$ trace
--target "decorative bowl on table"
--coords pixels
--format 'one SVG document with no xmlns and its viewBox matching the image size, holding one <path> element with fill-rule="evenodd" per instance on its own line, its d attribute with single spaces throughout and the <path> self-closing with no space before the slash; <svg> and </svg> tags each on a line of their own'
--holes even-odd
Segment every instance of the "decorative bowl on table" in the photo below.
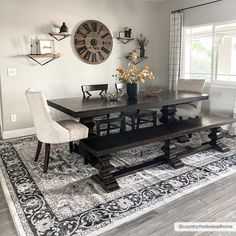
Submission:
<svg viewBox="0 0 236 236">
<path fill-rule="evenodd" d="M 106 92 L 102 93 L 101 97 L 102 95 L 103 99 L 104 97 L 106 101 L 117 101 L 125 94 L 121 91 L 114 91 L 116 92 L 111 93 L 113 92 L 108 92 L 104 93 Z"/>
<path fill-rule="evenodd" d="M 158 97 L 160 95 L 161 91 L 161 89 L 143 89 L 142 91 L 141 89 L 141 94 L 148 97 Z"/>
</svg>

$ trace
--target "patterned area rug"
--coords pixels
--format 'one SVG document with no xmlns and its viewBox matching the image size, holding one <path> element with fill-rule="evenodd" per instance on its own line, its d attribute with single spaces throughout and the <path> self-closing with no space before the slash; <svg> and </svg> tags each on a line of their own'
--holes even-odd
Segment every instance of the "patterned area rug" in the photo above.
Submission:
<svg viewBox="0 0 236 236">
<path fill-rule="evenodd" d="M 30 137 L 0 142 L 0 155 L 1 183 L 15 224 L 20 235 L 53 235 L 57 236 L 78 235 L 97 235 L 109 229 L 134 218 L 175 199 L 236 171 L 236 138 L 225 136 L 221 141 L 231 148 L 230 152 L 222 154 L 212 149 L 181 159 L 185 163 L 184 167 L 176 170 L 167 165 L 158 166 L 119 179 L 120 190 L 110 193 L 104 192 L 102 188 L 91 180 L 90 176 L 97 173 L 93 167 L 84 165 L 82 157 L 76 154 L 69 154 L 68 145 L 54 145 L 49 166 L 48 174 L 43 174 L 42 170 L 43 164 L 43 151 L 37 163 L 33 162 L 37 141 L 35 137 Z M 134 163 L 151 159 L 161 154 L 160 147 L 162 143 L 156 143 L 112 154 L 116 157 L 112 163 L 116 166 L 128 166 Z M 197 145 L 208 140 L 205 132 L 193 135 L 192 141 L 183 145 Z M 182 148 L 183 144 L 179 144 L 177 148 Z"/>
</svg>

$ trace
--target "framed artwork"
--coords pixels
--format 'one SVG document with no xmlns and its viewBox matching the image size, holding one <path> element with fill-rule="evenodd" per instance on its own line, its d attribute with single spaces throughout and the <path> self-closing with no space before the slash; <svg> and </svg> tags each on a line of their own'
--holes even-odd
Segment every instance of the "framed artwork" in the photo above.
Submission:
<svg viewBox="0 0 236 236">
<path fill-rule="evenodd" d="M 53 54 L 55 53 L 55 49 L 54 40 L 42 40 L 40 39 L 38 43 L 39 45 L 38 44 L 39 50 L 39 54 Z"/>
</svg>

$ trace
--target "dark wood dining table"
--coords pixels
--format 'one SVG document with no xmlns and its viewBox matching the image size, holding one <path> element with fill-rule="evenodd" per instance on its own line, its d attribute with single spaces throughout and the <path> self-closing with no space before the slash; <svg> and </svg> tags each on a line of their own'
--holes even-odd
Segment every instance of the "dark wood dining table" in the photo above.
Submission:
<svg viewBox="0 0 236 236">
<path fill-rule="evenodd" d="M 208 100 L 208 94 L 200 94 L 196 93 L 182 92 L 162 91 L 159 96 L 155 97 L 149 97 L 142 95 L 138 95 L 137 99 L 131 100 L 126 96 L 122 96 L 118 101 L 107 101 L 101 97 L 91 97 L 87 98 L 79 97 L 64 98 L 48 100 L 48 105 L 54 108 L 75 118 L 81 118 L 81 122 L 91 119 L 93 117 L 106 114 L 118 112 L 124 112 L 137 109 L 151 109 L 161 107 L 162 117 L 160 118 L 160 122 L 166 124 L 175 121 L 175 111 L 176 113 L 175 105 L 190 103 L 202 100 Z"/>
</svg>

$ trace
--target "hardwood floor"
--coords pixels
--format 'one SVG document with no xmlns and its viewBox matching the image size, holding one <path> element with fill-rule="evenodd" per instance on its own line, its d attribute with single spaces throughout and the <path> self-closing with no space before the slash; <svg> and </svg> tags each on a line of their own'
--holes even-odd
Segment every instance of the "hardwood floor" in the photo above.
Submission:
<svg viewBox="0 0 236 236">
<path fill-rule="evenodd" d="M 202 235 L 220 236 L 229 235 L 235 235 L 235 233 L 188 233 L 174 232 L 173 228 L 174 222 L 184 221 L 188 222 L 193 221 L 197 222 L 201 221 L 210 222 L 236 222 L 236 174 L 233 174 L 218 181 L 180 198 L 146 214 L 100 235 L 101 236 L 172 236 L 179 235 L 183 236 Z M 14 226 L 5 200 L 3 194 L 2 189 L 0 189 L 0 235 L 7 236 L 16 236 L 17 234 Z"/>
</svg>

